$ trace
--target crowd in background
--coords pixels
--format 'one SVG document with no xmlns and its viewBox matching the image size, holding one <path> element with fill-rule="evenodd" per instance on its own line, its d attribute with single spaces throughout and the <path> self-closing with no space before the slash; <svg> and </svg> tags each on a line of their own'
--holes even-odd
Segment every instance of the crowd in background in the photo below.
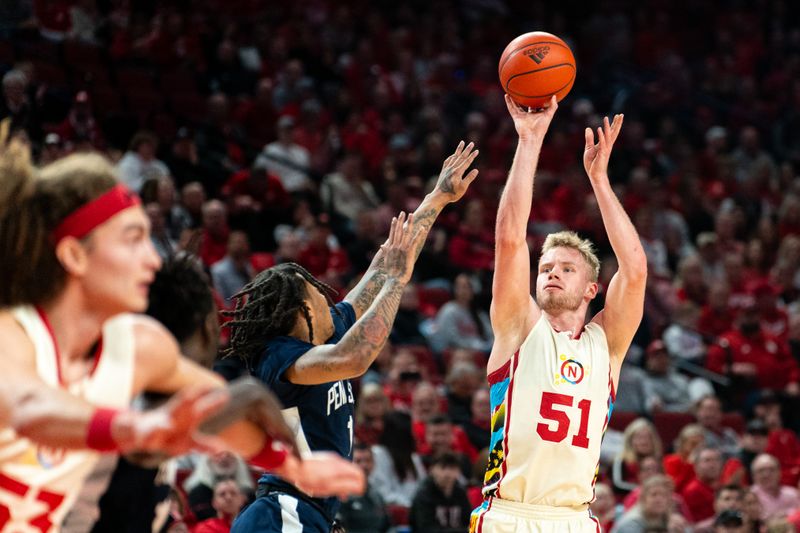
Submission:
<svg viewBox="0 0 800 533">
<path fill-rule="evenodd" d="M 321 0 L 278 4 L 253 0 L 170 2 L 115 0 L 19 0 L 0 3 L 0 126 L 29 139 L 42 166 L 74 151 L 99 150 L 116 162 L 120 179 L 142 195 L 158 253 L 167 257 L 182 249 L 198 254 L 209 273 L 221 309 L 258 271 L 292 260 L 344 294 L 363 272 L 387 234 L 392 215 L 415 208 L 460 139 L 477 143 L 480 176 L 463 201 L 443 213 L 430 235 L 402 301 L 390 342 L 358 386 L 355 461 L 369 473 L 369 492 L 344 504 L 341 519 L 353 533 L 409 526 L 414 531 L 466 531 L 469 510 L 479 503 L 491 414 L 484 367 L 493 339 L 488 317 L 493 260 L 493 227 L 499 196 L 516 143 L 497 78 L 496 62 L 507 41 L 526 31 L 543 28 L 564 38 L 574 50 L 578 71 L 574 90 L 560 105 L 540 157 L 528 237 L 534 263 L 546 233 L 567 227 L 596 242 L 602 262 L 599 295 L 591 309 L 597 311 L 616 265 L 581 160 L 584 126 L 598 125 L 603 114 L 625 113 L 625 125 L 609 166 L 614 187 L 640 235 L 650 263 L 644 319 L 623 367 L 611 426 L 606 437 L 593 510 L 612 531 L 787 531 L 800 530 L 800 409 L 800 31 L 798 6 L 787 0 L 698 1 L 684 7 L 659 0 L 553 4 L 512 0 L 418 1 L 383 4 Z M 234 457 L 198 458 L 173 468 L 170 530 L 221 531 L 254 488 L 248 467 Z M 247 371 L 229 358 L 217 366 L 228 377 Z"/>
</svg>

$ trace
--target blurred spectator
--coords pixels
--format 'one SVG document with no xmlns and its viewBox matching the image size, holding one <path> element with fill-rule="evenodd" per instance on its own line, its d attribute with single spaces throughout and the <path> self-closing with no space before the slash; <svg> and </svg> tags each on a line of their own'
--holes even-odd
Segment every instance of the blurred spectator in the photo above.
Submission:
<svg viewBox="0 0 800 533">
<path fill-rule="evenodd" d="M 741 444 L 740 451 L 735 455 L 727 460 L 724 466 L 723 475 L 723 482 L 728 483 L 734 483 L 746 486 L 750 484 L 750 473 L 753 460 L 759 455 L 763 453 L 767 450 L 768 436 L 769 431 L 764 422 L 758 419 L 754 419 L 747 423 L 745 430 L 741 438 Z"/>
<path fill-rule="evenodd" d="M 699 259 L 703 269 L 704 278 L 709 287 L 714 283 L 723 279 L 725 272 L 723 267 L 722 258 L 718 244 L 718 239 L 716 233 L 712 232 L 702 232 L 697 236 L 696 240 Z"/>
<path fill-rule="evenodd" d="M 697 329 L 700 334 L 704 336 L 706 342 L 712 342 L 719 336 L 733 328 L 735 317 L 735 313 L 729 305 L 730 291 L 728 284 L 724 281 L 718 280 L 710 283 L 707 303 L 702 307 L 700 316 L 697 322 Z"/>
<path fill-rule="evenodd" d="M 384 501 L 378 492 L 368 482 L 364 494 L 359 496 L 351 496 L 341 504 L 337 518 L 349 533 L 386 533 L 390 527 L 390 521 Z M 361 468 L 368 480 L 374 468 L 373 452 L 367 444 L 356 443 L 353 448 L 353 462 Z"/>
<path fill-rule="evenodd" d="M 471 510 L 470 504 L 465 491 L 458 483 L 459 471 L 459 458 L 451 452 L 442 452 L 434 457 L 429 469 L 429 477 L 422 482 L 414 498 L 410 511 L 410 524 L 412 533 L 466 533 L 468 529 Z"/>
<path fill-rule="evenodd" d="M 712 529 L 705 530 L 714 533 L 736 533 L 752 531 L 758 531 L 755 529 L 750 529 L 739 511 L 733 510 L 725 510 L 714 517 L 712 524 Z M 701 530 L 697 529 L 694 531 L 698 532 Z"/>
<path fill-rule="evenodd" d="M 720 449 L 725 459 L 737 454 L 739 450 L 739 437 L 735 431 L 722 425 L 722 410 L 720 400 L 711 394 L 699 400 L 695 407 L 695 415 L 700 426 L 702 426 L 705 432 L 705 446 Z"/>
<path fill-rule="evenodd" d="M 183 231 L 190 228 L 192 224 L 191 218 L 189 214 L 177 201 L 175 184 L 171 177 L 167 176 L 157 180 L 155 191 L 155 200 L 158 204 L 165 219 L 165 223 L 170 237 L 174 240 L 178 240 Z"/>
<path fill-rule="evenodd" d="M 687 483 L 681 494 L 688 505 L 692 516 L 695 521 L 705 520 L 714 516 L 714 507 L 715 493 L 718 487 L 722 472 L 723 462 L 720 451 L 714 448 L 701 447 L 694 451 L 693 459 L 695 475 L 694 479 Z"/>
<path fill-rule="evenodd" d="M 355 419 L 355 435 L 358 441 L 368 445 L 374 445 L 378 443 L 384 429 L 384 418 L 390 409 L 389 401 L 380 385 L 373 382 L 362 384 L 356 404 Z"/>
<path fill-rule="evenodd" d="M 176 249 L 176 242 L 171 238 L 167 229 L 165 217 L 159 205 L 154 202 L 145 204 L 145 210 L 150 222 L 150 238 L 157 252 L 162 259 L 166 259 L 172 256 Z"/>
<path fill-rule="evenodd" d="M 351 266 L 351 272 L 356 275 L 366 272 L 374 257 L 383 241 L 379 235 L 375 217 L 375 212 L 372 210 L 366 210 L 358 213 L 354 223 L 352 239 L 346 241 L 345 247 Z"/>
<path fill-rule="evenodd" d="M 35 142 L 41 139 L 41 125 L 38 111 L 31 101 L 27 91 L 30 81 L 25 73 L 17 69 L 12 69 L 5 73 L 2 79 L 3 98 L 0 102 L 0 119 L 9 119 L 9 131 L 16 132 L 21 130 L 26 132 L 29 138 Z"/>
<path fill-rule="evenodd" d="M 461 362 L 452 365 L 445 379 L 446 391 L 446 397 L 448 408 L 448 417 L 456 424 L 462 424 L 469 421 L 472 417 L 472 401 L 473 395 L 483 381 L 484 375 L 472 362 Z M 478 449 L 485 447 L 481 445 Z"/>
<path fill-rule="evenodd" d="M 295 123 L 294 119 L 290 116 L 284 115 L 277 122 L 277 141 L 267 144 L 255 162 L 255 166 L 265 168 L 269 173 L 278 177 L 287 191 L 291 193 L 299 193 L 314 190 L 315 186 L 308 174 L 310 166 L 310 154 L 305 148 L 293 142 L 292 133 Z"/>
<path fill-rule="evenodd" d="M 230 231 L 227 221 L 227 210 L 224 204 L 218 200 L 210 200 L 203 205 L 202 212 L 202 234 L 198 255 L 206 266 L 209 267 L 224 257 L 227 253 L 228 241 Z"/>
<path fill-rule="evenodd" d="M 770 155 L 765 151 L 761 147 L 760 135 L 755 127 L 749 126 L 741 130 L 739 141 L 739 146 L 732 154 L 733 163 L 736 169 L 736 178 L 740 183 L 757 176 L 765 175 L 769 181 L 773 179 L 776 173 L 776 169 L 774 161 Z"/>
<path fill-rule="evenodd" d="M 57 133 L 48 133 L 45 137 L 39 159 L 39 165 L 44 166 L 57 160 L 66 155 L 62 139 Z"/>
<path fill-rule="evenodd" d="M 672 368 L 670 357 L 664 342 L 656 339 L 649 344 L 646 351 L 645 360 L 646 375 L 643 384 L 647 400 L 647 408 L 649 412 L 690 412 L 695 401 L 706 394 L 713 392 L 711 385 L 701 378 L 689 379 Z"/>
<path fill-rule="evenodd" d="M 467 421 L 461 424 L 461 426 L 473 447 L 477 450 L 482 450 L 489 447 L 491 432 L 491 420 L 492 414 L 489 390 L 484 386 L 476 389 L 472 396 L 470 410 L 471 414 L 471 418 Z M 480 452 L 478 456 L 480 459 Z"/>
<path fill-rule="evenodd" d="M 630 354 L 636 350 L 633 345 L 623 363 L 617 385 L 616 398 L 614 408 L 615 411 L 636 413 L 642 415 L 647 414 L 647 398 L 644 386 L 645 378 L 646 374 L 634 361 Z"/>
<path fill-rule="evenodd" d="M 751 473 L 753 481 L 752 491 L 758 498 L 762 507 L 762 520 L 768 521 L 774 518 L 783 518 L 800 506 L 800 496 L 797 489 L 791 486 L 781 485 L 781 477 L 780 464 L 776 458 L 766 453 L 756 457 L 751 466 Z"/>
<path fill-rule="evenodd" d="M 214 517 L 218 514 L 212 506 L 212 501 L 214 497 L 214 488 L 220 480 L 233 479 L 248 499 L 253 492 L 254 483 L 247 465 L 241 458 L 229 452 L 222 452 L 212 455 L 201 455 L 192 473 L 183 483 L 183 487 L 188 496 L 188 501 L 193 514 L 200 521 Z"/>
<path fill-rule="evenodd" d="M 393 409 L 408 412 L 412 411 L 412 394 L 423 379 L 422 370 L 415 354 L 411 350 L 400 347 L 393 356 L 388 374 L 388 378 L 385 390 L 390 400 Z M 439 407 L 436 402 L 425 403 L 424 412 L 426 416 L 430 416 Z M 432 395 L 438 397 L 434 388 Z"/>
<path fill-rule="evenodd" d="M 786 341 L 788 337 L 789 327 L 789 322 L 788 315 L 785 310 L 778 307 L 778 302 L 777 298 L 779 294 L 778 289 L 767 281 L 762 281 L 754 286 L 752 290 L 755 301 L 755 305 L 760 321 L 762 330 L 768 335 L 780 341 Z"/>
<path fill-rule="evenodd" d="M 424 318 L 420 310 L 420 301 L 417 285 L 412 282 L 406 285 L 402 294 L 398 312 L 392 327 L 392 332 L 390 338 L 394 344 L 427 344 L 427 340 L 423 335 L 421 331 L 421 326 Z"/>
<path fill-rule="evenodd" d="M 704 305 L 707 301 L 707 295 L 708 287 L 704 275 L 702 262 L 699 257 L 695 255 L 691 255 L 681 260 L 678 266 L 676 283 L 678 287 L 677 292 L 678 299 L 682 302 L 691 302 L 698 306 Z"/>
<path fill-rule="evenodd" d="M 91 44 L 97 44 L 96 34 L 101 24 L 100 15 L 95 0 L 79 0 L 69 8 L 71 27 L 69 33 L 69 38 Z"/>
<path fill-rule="evenodd" d="M 278 264 L 289 262 L 298 262 L 300 255 L 302 243 L 297 231 L 288 228 L 286 231 L 276 231 L 276 241 L 278 246 L 274 255 L 275 263 Z"/>
<path fill-rule="evenodd" d="M 216 193 L 217 182 L 209 174 L 209 170 L 203 165 L 198 153 L 198 149 L 193 131 L 185 127 L 180 127 L 176 133 L 170 153 L 166 155 L 165 162 L 171 171 L 178 187 L 183 187 L 189 183 L 196 182 L 207 188 L 211 187 L 212 192 Z"/>
<path fill-rule="evenodd" d="M 216 482 L 213 492 L 213 497 L 211 505 L 216 513 L 216 517 L 206 519 L 199 522 L 192 531 L 192 533 L 229 533 L 233 521 L 245 503 L 246 499 L 240 487 L 234 479 L 222 479 Z"/>
<path fill-rule="evenodd" d="M 181 191 L 181 204 L 184 209 L 190 218 L 190 228 L 194 229 L 199 228 L 202 224 L 202 214 L 203 206 L 206 201 L 206 193 L 201 182 L 194 181 L 186 184 Z"/>
<path fill-rule="evenodd" d="M 797 486 L 800 467 L 800 440 L 795 432 L 784 427 L 782 411 L 782 405 L 778 397 L 768 391 L 763 390 L 754 408 L 754 413 L 758 420 L 762 421 L 768 432 L 766 447 L 757 451 L 770 454 L 778 460 L 781 466 L 781 481 L 783 485 Z"/>
<path fill-rule="evenodd" d="M 704 444 L 705 434 L 703 427 L 698 424 L 688 424 L 682 428 L 675 442 L 675 452 L 664 457 L 663 464 L 664 471 L 673 480 L 676 493 L 682 493 L 687 484 L 695 478 L 694 466 L 691 459 L 696 449 L 700 446 Z"/>
<path fill-rule="evenodd" d="M 211 266 L 211 275 L 214 287 L 221 297 L 227 302 L 247 284 L 257 274 L 251 263 L 251 252 L 248 238 L 246 233 L 239 231 L 231 231 L 228 240 L 227 253 L 222 259 Z"/>
<path fill-rule="evenodd" d="M 763 331 L 756 308 L 751 304 L 741 310 L 736 322 L 736 328 L 723 334 L 717 344 L 709 347 L 706 367 L 713 372 L 733 376 L 734 381 L 733 385 L 746 392 L 758 387 L 779 391 L 790 386 L 797 388 L 799 375 L 797 363 L 790 355 L 787 344 Z"/>
<path fill-rule="evenodd" d="M 312 275 L 336 288 L 342 288 L 342 276 L 349 270 L 349 264 L 346 253 L 336 244 L 332 244 L 330 223 L 323 214 L 317 220 L 311 228 L 308 240 L 300 252 L 298 262 L 308 270 Z"/>
<path fill-rule="evenodd" d="M 493 229 L 486 219 L 483 201 L 477 198 L 468 201 L 464 209 L 464 214 L 457 231 L 450 240 L 449 250 L 449 257 L 452 264 L 458 268 L 470 271 L 487 270 L 493 270 L 494 264 L 494 234 Z"/>
<path fill-rule="evenodd" d="M 719 522 L 725 522 L 727 517 L 731 515 L 731 512 L 739 514 L 740 527 L 744 524 L 741 515 L 743 495 L 745 491 L 740 485 L 725 485 L 717 489 L 713 507 L 715 515 L 704 520 L 697 520 L 693 533 L 715 533 L 715 529 L 719 524 Z M 727 516 L 722 513 L 728 513 Z"/>
<path fill-rule="evenodd" d="M 428 459 L 445 452 L 454 453 L 458 459 L 464 479 L 469 479 L 472 464 L 477 456 L 477 451 L 471 445 L 460 427 L 454 425 L 450 419 L 443 415 L 434 415 L 424 426 L 424 441 L 419 441 L 417 430 L 418 424 L 414 429 L 420 455 Z"/>
<path fill-rule="evenodd" d="M 607 532 L 612 530 L 617 516 L 617 511 L 616 504 L 613 492 L 610 486 L 604 482 L 600 482 L 595 485 L 594 491 L 595 493 L 595 499 L 590 505 L 590 511 L 596 517 L 600 524 L 601 531 Z"/>
<path fill-rule="evenodd" d="M 745 491 L 742 501 L 742 513 L 747 531 L 760 532 L 763 524 L 763 507 L 759 498 L 755 493 L 751 487 L 750 489 Z"/>
<path fill-rule="evenodd" d="M 157 180 L 169 176 L 170 172 L 166 165 L 156 157 L 158 145 L 158 140 L 152 133 L 145 131 L 139 131 L 130 142 L 129 149 L 117 164 L 117 170 L 120 180 L 133 190 L 139 192 L 144 184 L 149 179 Z"/>
<path fill-rule="evenodd" d="M 394 412 L 390 412 L 384 418 L 383 425 L 384 429 L 380 437 L 380 444 L 372 447 L 374 457 L 375 467 L 369 478 L 370 483 L 379 493 L 387 504 L 409 507 L 420 482 L 427 475 L 421 456 L 415 452 L 416 443 L 412 433 L 410 420 L 406 414 Z"/>
<path fill-rule="evenodd" d="M 663 337 L 664 343 L 670 355 L 696 364 L 702 364 L 706 355 L 706 347 L 697 326 L 700 313 L 699 307 L 693 301 L 682 301 L 673 312 L 673 323 L 668 326 L 664 332 Z"/>
<path fill-rule="evenodd" d="M 428 336 L 431 347 L 434 351 L 439 352 L 451 348 L 464 348 L 486 352 L 490 351 L 493 341 L 493 336 L 488 315 L 485 311 L 481 309 L 475 299 L 475 293 L 470 276 L 466 274 L 461 274 L 456 277 L 454 284 L 454 299 L 447 303 L 438 311 Z"/>
<path fill-rule="evenodd" d="M 63 141 L 70 145 L 80 142 L 87 142 L 96 149 L 101 150 L 105 148 L 105 143 L 100 126 L 95 119 L 89 94 L 85 91 L 79 91 L 75 96 L 72 105 L 68 114 L 64 121 L 56 127 L 53 131 L 59 135 Z"/>
<path fill-rule="evenodd" d="M 380 201 L 371 183 L 365 179 L 362 158 L 358 152 L 348 152 L 343 157 L 338 166 L 338 171 L 324 177 L 320 189 L 320 195 L 322 203 L 326 210 L 332 214 L 335 225 L 341 228 L 345 234 L 352 234 L 355 223 L 360 213 L 374 209 L 380 205 Z"/>
<path fill-rule="evenodd" d="M 666 476 L 662 475 L 656 475 L 649 478 L 642 486 L 641 494 L 638 504 L 619 518 L 610 533 L 640 533 L 650 530 L 649 528 L 661 528 L 661 531 L 666 531 L 673 505 L 672 500 L 673 489 L 671 480 Z"/>
<path fill-rule="evenodd" d="M 647 457 L 655 457 L 659 464 L 662 456 L 662 444 L 660 438 L 653 425 L 647 419 L 639 418 L 632 422 L 626 427 L 623 437 L 623 450 L 614 460 L 612 467 L 612 480 L 614 489 L 625 494 L 636 488 L 639 481 L 639 474 L 640 462 Z"/>
</svg>

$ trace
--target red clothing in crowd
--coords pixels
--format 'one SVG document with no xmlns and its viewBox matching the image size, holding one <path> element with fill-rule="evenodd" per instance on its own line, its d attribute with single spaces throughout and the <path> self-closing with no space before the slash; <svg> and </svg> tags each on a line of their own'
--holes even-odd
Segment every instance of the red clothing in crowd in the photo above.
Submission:
<svg viewBox="0 0 800 533">
<path fill-rule="evenodd" d="M 693 521 L 697 522 L 714 516 L 714 509 L 715 489 L 711 486 L 696 478 L 689 482 L 681 494 L 689 508 Z"/>
<path fill-rule="evenodd" d="M 346 254 L 342 249 L 334 250 L 327 246 L 322 247 L 307 245 L 300 253 L 298 259 L 298 263 L 305 267 L 312 275 L 319 278 L 330 272 L 337 274 L 343 274 L 349 267 L 349 262 Z"/>
<path fill-rule="evenodd" d="M 454 424 L 452 425 L 453 441 L 453 446 L 452 451 L 466 456 L 470 462 L 474 462 L 478 456 L 478 452 L 471 444 L 466 434 L 461 427 Z M 417 443 L 417 452 L 422 455 L 430 454 L 432 451 L 426 440 L 426 423 L 421 421 L 412 421 L 412 432 Z"/>
<path fill-rule="evenodd" d="M 266 177 L 266 183 L 253 183 L 251 179 L 251 173 L 250 169 L 245 169 L 231 175 L 222 188 L 222 192 L 224 196 L 234 198 L 238 196 L 249 196 L 262 207 L 270 207 L 289 208 L 291 205 L 291 198 L 284 188 L 280 179 L 273 175 L 266 173 L 262 175 Z"/>
<path fill-rule="evenodd" d="M 478 231 L 471 231 L 465 228 L 463 228 L 451 238 L 449 246 L 449 257 L 452 264 L 462 269 L 475 270 L 493 270 L 494 264 L 494 239 L 492 230 Z"/>
<path fill-rule="evenodd" d="M 708 304 L 702 307 L 699 319 L 698 318 L 697 329 L 702 335 L 714 338 L 719 336 L 733 329 L 735 314 L 732 309 L 728 308 L 722 311 L 711 308 Z"/>
<path fill-rule="evenodd" d="M 203 521 L 197 524 L 192 531 L 192 533 L 230 533 L 232 521 L 220 518 L 212 518 Z"/>
<path fill-rule="evenodd" d="M 199 256 L 203 263 L 208 267 L 220 260 L 227 254 L 228 235 L 230 233 L 226 230 L 223 235 L 217 238 L 206 230 L 203 230 L 199 251 Z"/>
<path fill-rule="evenodd" d="M 782 475 L 781 480 L 782 485 L 796 486 L 800 477 L 800 441 L 795 433 L 788 429 L 776 429 L 769 433 L 767 446 L 765 452 L 777 458 L 780 463 Z"/>
<path fill-rule="evenodd" d="M 681 493 L 685 488 L 695 477 L 695 472 L 692 463 L 685 460 L 678 454 L 667 454 L 663 460 L 663 465 L 664 473 L 672 479 L 675 485 L 674 489 L 676 493 Z"/>
<path fill-rule="evenodd" d="M 721 336 L 721 341 L 727 341 L 729 348 L 724 348 L 718 343 L 709 347 L 706 363 L 706 367 L 711 371 L 723 374 L 727 373 L 728 360 L 729 356 L 733 363 L 751 363 L 757 367 L 757 374 L 756 379 L 758 388 L 777 390 L 783 389 L 787 384 L 798 381 L 798 369 L 796 361 L 792 357 L 786 344 L 762 332 L 746 338 L 739 330 L 730 330 Z"/>
</svg>

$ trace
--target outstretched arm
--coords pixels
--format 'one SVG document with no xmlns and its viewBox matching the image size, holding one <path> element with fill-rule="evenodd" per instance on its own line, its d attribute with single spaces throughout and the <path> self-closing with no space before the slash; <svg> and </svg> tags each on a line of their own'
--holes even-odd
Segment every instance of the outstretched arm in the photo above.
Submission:
<svg viewBox="0 0 800 533">
<path fill-rule="evenodd" d="M 417 230 L 413 215 L 405 223 L 405 216 L 403 212 L 393 220 L 389 238 L 383 249 L 386 256 L 385 264 L 387 279 L 367 311 L 335 345 L 325 344 L 313 347 L 305 353 L 286 371 L 285 376 L 290 382 L 300 385 L 313 385 L 358 377 L 367 370 L 383 347 L 390 333 L 399 305 L 403 290 L 410 279 L 416 257 L 415 253 L 422 240 L 422 232 Z"/>
<path fill-rule="evenodd" d="M 499 204 L 496 226 L 495 272 L 493 277 L 492 298 L 490 313 L 495 339 L 487 370 L 489 374 L 502 366 L 520 345 L 540 315 L 540 311 L 530 293 L 530 254 L 527 243 L 527 226 L 532 206 L 535 173 L 541 148 L 546 132 L 558 106 L 554 96 L 545 111 L 535 113 L 521 108 L 506 95 L 506 103 L 519 137 L 517 148 L 506 185 Z"/>
<path fill-rule="evenodd" d="M 446 159 L 434 190 L 427 195 L 413 214 L 414 222 L 420 234 L 420 240 L 413 252 L 415 261 L 419 256 L 435 220 L 447 204 L 459 201 L 478 174 L 478 170 L 474 169 L 464 176 L 465 172 L 475 159 L 479 152 L 471 142 L 467 145 L 462 141 L 451 156 Z M 377 253 L 365 274 L 359 282 L 347 295 L 344 300 L 352 305 L 358 320 L 366 312 L 380 291 L 387 279 L 383 247 Z"/>
<path fill-rule="evenodd" d="M 587 127 L 585 132 L 586 144 L 584 156 L 584 165 L 594 191 L 609 240 L 620 267 L 609 284 L 604 310 L 593 320 L 603 325 L 609 346 L 609 352 L 618 370 L 642 318 L 647 272 L 647 260 L 636 229 L 612 189 L 607 172 L 610 155 L 623 123 L 623 115 L 616 115 L 612 124 L 606 116 L 602 128 L 597 129 L 598 141 L 595 145 L 593 130 Z"/>
</svg>

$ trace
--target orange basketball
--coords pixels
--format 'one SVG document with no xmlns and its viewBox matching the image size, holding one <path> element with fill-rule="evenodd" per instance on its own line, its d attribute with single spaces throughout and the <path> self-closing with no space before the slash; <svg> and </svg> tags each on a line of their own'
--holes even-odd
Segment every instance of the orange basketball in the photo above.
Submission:
<svg viewBox="0 0 800 533">
<path fill-rule="evenodd" d="M 518 104 L 533 108 L 541 108 L 554 93 L 560 102 L 570 91 L 574 83 L 576 72 L 575 60 L 572 51 L 564 41 L 557 36 L 544 32 L 531 32 L 519 36 L 510 42 L 502 53 L 499 64 L 499 76 L 503 89 Z"/>
</svg>

